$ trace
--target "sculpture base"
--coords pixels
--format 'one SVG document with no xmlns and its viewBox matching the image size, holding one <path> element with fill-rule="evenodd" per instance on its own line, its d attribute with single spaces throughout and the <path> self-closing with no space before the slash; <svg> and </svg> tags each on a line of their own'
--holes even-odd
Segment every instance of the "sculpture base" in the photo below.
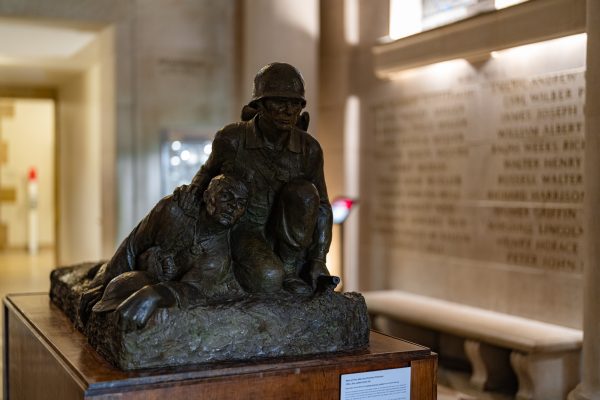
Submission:
<svg viewBox="0 0 600 400">
<path fill-rule="evenodd" d="M 143 329 L 126 330 L 115 312 L 105 313 L 93 313 L 85 328 L 77 314 L 79 299 L 83 290 L 87 288 L 88 276 L 99 264 L 90 263 L 58 269 L 52 272 L 50 297 L 74 323 L 77 328 L 84 331 L 93 347 L 114 365 L 124 370 L 128 370 L 213 362 L 297 356 L 357 350 L 367 347 L 369 339 L 369 318 L 364 298 L 358 293 L 338 293 L 328 289 L 307 297 L 291 294 L 284 291 L 267 295 L 248 295 L 242 299 L 215 304 L 206 304 L 184 309 L 177 307 L 158 309 Z"/>
<path fill-rule="evenodd" d="M 50 297 L 55 304 L 59 306 L 79 330 L 84 330 L 84 325 L 78 315 L 79 300 L 84 291 L 88 289 L 88 285 L 96 272 L 105 261 L 91 262 L 78 264 L 73 266 L 57 268 L 52 271 L 50 277 L 51 288 L 50 293 Z"/>
<path fill-rule="evenodd" d="M 46 294 L 9 295 L 4 302 L 5 327 L 4 334 L 5 377 L 4 396 L 12 400 L 60 398 L 65 400 L 86 399 L 204 398 L 209 399 L 259 398 L 264 400 L 315 398 L 326 400 L 340 399 L 340 375 L 345 374 L 411 366 L 411 400 L 432 400 L 436 398 L 436 356 L 426 348 L 371 331 L 370 347 L 359 352 L 328 354 L 306 357 L 267 359 L 253 362 L 227 362 L 133 372 L 123 372 L 112 366 L 96 353 L 81 333 L 73 328 L 72 324 L 60 309 L 50 302 Z"/>
<path fill-rule="evenodd" d="M 369 323 L 366 305 L 362 296 L 356 292 L 343 294 L 327 291 L 310 298 L 303 298 L 283 293 L 261 298 L 253 297 L 225 304 L 209 305 L 183 310 L 177 308 L 159 309 L 143 329 L 128 331 L 122 329 L 116 313 L 93 314 L 86 328 L 86 333 L 92 346 L 112 363 L 124 370 L 224 361 L 258 359 L 262 358 L 300 356 L 323 353 L 358 350 L 367 347 L 369 338 Z"/>
</svg>

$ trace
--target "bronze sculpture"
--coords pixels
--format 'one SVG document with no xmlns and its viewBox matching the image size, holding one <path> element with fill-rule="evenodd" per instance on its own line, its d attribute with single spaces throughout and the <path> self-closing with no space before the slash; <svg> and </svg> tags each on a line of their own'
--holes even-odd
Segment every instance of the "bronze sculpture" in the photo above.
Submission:
<svg viewBox="0 0 600 400">
<path fill-rule="evenodd" d="M 324 179 L 322 150 L 316 140 L 306 132 L 309 120 L 307 113 L 301 113 L 305 105 L 303 78 L 292 65 L 274 62 L 262 68 L 255 77 L 252 99 L 242 112 L 242 122 L 227 125 L 215 135 L 211 156 L 189 185 L 178 188 L 173 195 L 161 200 L 130 234 L 108 262 L 56 269 L 52 275 L 51 297 L 88 336 L 91 343 L 114 363 L 125 369 L 185 363 L 284 355 L 298 355 L 362 348 L 368 343 L 368 321 L 364 299 L 357 293 L 338 294 L 332 291 L 340 280 L 330 275 L 325 265 L 325 258 L 331 241 L 332 215 Z M 204 353 L 190 355 L 188 346 L 180 343 L 179 332 L 183 329 L 193 330 L 190 346 L 203 345 Z M 153 355 L 143 343 L 148 337 L 165 342 L 165 350 Z M 224 331 L 244 333 L 245 338 L 234 337 L 223 342 Z"/>
<path fill-rule="evenodd" d="M 89 308 L 99 294 L 103 294 L 102 299 L 92 307 L 94 312 L 106 312 L 116 310 L 126 326 L 143 327 L 157 308 L 177 305 L 187 307 L 202 299 L 218 300 L 239 297 L 242 291 L 233 275 L 230 254 L 230 227 L 234 225 L 245 210 L 248 193 L 246 186 L 232 177 L 220 175 L 212 179 L 204 194 L 202 203 L 181 204 L 179 196 L 168 196 L 162 199 L 123 242 L 111 260 L 102 266 L 83 296 L 80 313 L 86 315 L 90 312 Z"/>
</svg>

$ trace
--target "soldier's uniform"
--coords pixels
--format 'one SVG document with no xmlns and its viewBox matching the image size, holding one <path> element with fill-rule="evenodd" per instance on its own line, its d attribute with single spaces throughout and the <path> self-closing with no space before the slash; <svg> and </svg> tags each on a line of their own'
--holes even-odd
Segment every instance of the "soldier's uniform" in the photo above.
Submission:
<svg viewBox="0 0 600 400">
<path fill-rule="evenodd" d="M 182 208 L 178 202 L 177 195 L 171 195 L 162 199 L 151 211 L 133 230 L 121 244 L 111 259 L 101 268 L 102 279 L 106 282 L 118 276 L 120 277 L 111 283 L 101 301 L 94 306 L 94 311 L 104 312 L 113 310 L 131 294 L 149 284 L 159 284 L 171 293 L 179 306 L 185 307 L 210 299 L 215 300 L 222 297 L 233 298 L 243 293 L 233 274 L 230 252 L 230 230 L 227 226 L 216 232 L 207 230 L 207 215 L 198 203 Z"/>
<path fill-rule="evenodd" d="M 232 251 L 235 264 L 235 273 L 242 286 L 251 291 L 274 291 L 281 287 L 282 280 L 299 276 L 310 261 L 324 261 L 331 241 L 332 214 L 324 179 L 322 151 L 317 141 L 306 132 L 296 128 L 291 131 L 287 142 L 281 149 L 269 148 L 257 126 L 257 117 L 250 121 L 230 124 L 217 133 L 213 142 L 211 156 L 194 178 L 191 184 L 199 186 L 202 192 L 212 177 L 221 173 L 229 173 L 243 180 L 250 189 L 246 212 L 232 232 Z"/>
</svg>

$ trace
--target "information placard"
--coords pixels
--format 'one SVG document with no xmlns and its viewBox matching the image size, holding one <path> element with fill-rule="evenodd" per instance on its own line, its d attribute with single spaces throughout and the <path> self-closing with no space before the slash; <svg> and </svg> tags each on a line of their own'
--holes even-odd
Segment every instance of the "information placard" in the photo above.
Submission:
<svg viewBox="0 0 600 400">
<path fill-rule="evenodd" d="M 341 385 L 340 400 L 364 400 L 368 399 L 375 400 L 410 400 L 410 389 L 411 367 L 381 370 L 350 374 L 341 375 Z"/>
</svg>

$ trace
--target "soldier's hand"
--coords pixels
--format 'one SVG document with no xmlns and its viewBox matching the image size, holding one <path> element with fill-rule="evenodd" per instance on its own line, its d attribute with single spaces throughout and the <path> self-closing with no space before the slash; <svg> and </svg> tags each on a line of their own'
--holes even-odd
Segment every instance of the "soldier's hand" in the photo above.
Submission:
<svg viewBox="0 0 600 400">
<path fill-rule="evenodd" d="M 170 254 L 163 254 L 160 259 L 160 263 L 162 271 L 161 277 L 161 281 L 170 281 L 176 278 L 178 274 L 178 270 L 172 255 Z"/>
<path fill-rule="evenodd" d="M 181 185 L 175 189 L 173 195 L 176 199 L 181 208 L 185 209 L 189 209 L 193 207 L 196 203 L 200 201 L 199 190 L 198 186 L 194 185 Z"/>
<path fill-rule="evenodd" d="M 116 310 L 117 316 L 119 320 L 119 326 L 126 331 L 130 331 L 143 328 L 156 310 L 161 300 L 160 294 L 150 285 L 148 285 L 139 290 L 129 297 L 118 306 Z"/>
<path fill-rule="evenodd" d="M 310 264 L 308 272 L 309 272 L 309 277 L 313 288 L 316 288 L 317 280 L 320 276 L 329 276 L 330 274 L 326 266 L 325 262 L 318 260 L 313 260 Z"/>
<path fill-rule="evenodd" d="M 93 306 L 100 300 L 103 294 L 104 290 L 104 286 L 96 286 L 84 291 L 80 299 L 79 308 L 79 318 L 85 325 L 91 314 Z"/>
</svg>

